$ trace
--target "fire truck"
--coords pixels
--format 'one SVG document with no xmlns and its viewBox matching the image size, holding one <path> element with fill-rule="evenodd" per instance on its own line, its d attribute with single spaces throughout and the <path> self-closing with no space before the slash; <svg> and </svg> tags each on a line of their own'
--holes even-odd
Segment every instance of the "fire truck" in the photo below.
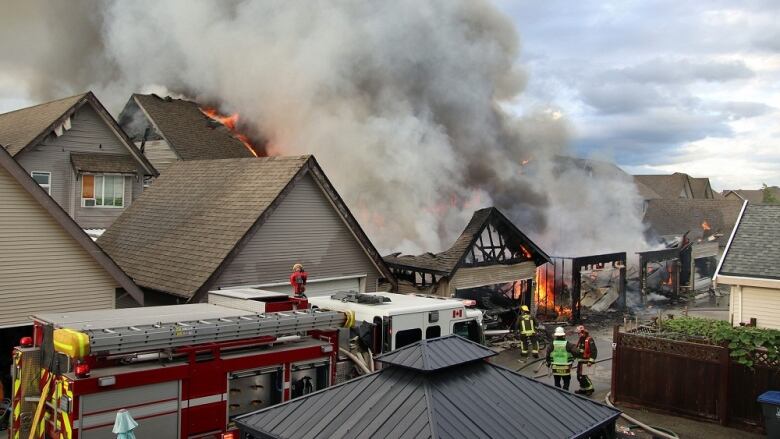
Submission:
<svg viewBox="0 0 780 439">
<path fill-rule="evenodd" d="M 232 429 L 231 418 L 327 387 L 334 381 L 338 347 L 338 328 L 351 320 L 348 313 L 311 309 L 306 299 L 292 298 L 286 295 L 255 290 L 251 299 L 232 297 L 234 304 L 207 303 L 34 315 L 33 336 L 24 338 L 14 350 L 12 371 L 13 389 L 9 438 L 104 439 L 114 437 L 112 430 L 118 409 L 126 409 L 139 424 L 135 432 L 138 438 L 238 438 L 237 430 Z"/>
<path fill-rule="evenodd" d="M 328 297 L 307 299 L 251 288 L 235 288 L 209 292 L 208 303 L 33 315 L 33 337 L 25 337 L 14 350 L 12 371 L 13 387 L 10 439 L 38 438 L 77 439 L 111 438 L 117 410 L 126 409 L 139 424 L 135 432 L 138 438 L 196 438 L 239 439 L 231 419 L 330 386 L 352 376 L 353 367 L 338 355 L 355 335 L 368 335 L 365 349 L 378 353 L 396 349 L 416 339 L 458 333 L 480 342 L 482 312 L 467 308 L 467 302 L 387 293 L 358 294 L 350 291 Z"/>
</svg>

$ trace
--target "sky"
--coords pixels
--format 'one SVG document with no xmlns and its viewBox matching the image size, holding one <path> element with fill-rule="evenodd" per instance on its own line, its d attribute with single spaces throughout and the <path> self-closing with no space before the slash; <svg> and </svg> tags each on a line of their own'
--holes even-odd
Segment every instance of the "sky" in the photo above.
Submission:
<svg viewBox="0 0 780 439">
<path fill-rule="evenodd" d="M 780 185 L 780 31 L 780 1 L 621 1 L 495 0 L 496 5 L 516 22 L 522 46 L 519 62 L 526 68 L 528 81 L 525 91 L 511 107 L 519 113 L 542 107 L 557 112 L 571 124 L 573 148 L 581 155 L 613 160 L 631 174 L 685 172 L 697 177 L 710 177 L 714 190 L 759 188 L 761 184 Z"/>
<path fill-rule="evenodd" d="M 659 0 L 633 1 L 492 0 L 515 23 L 521 46 L 517 63 L 526 73 L 525 91 L 506 107 L 521 115 L 539 111 L 550 112 L 568 122 L 573 149 L 579 156 L 612 160 L 632 174 L 686 172 L 697 177 L 710 176 L 714 189 L 759 188 L 761 184 L 780 185 L 780 29 L 780 2 L 767 0 L 738 2 L 718 0 L 690 2 Z M 0 71 L 0 113 L 36 103 L 18 83 L 20 76 Z"/>
</svg>

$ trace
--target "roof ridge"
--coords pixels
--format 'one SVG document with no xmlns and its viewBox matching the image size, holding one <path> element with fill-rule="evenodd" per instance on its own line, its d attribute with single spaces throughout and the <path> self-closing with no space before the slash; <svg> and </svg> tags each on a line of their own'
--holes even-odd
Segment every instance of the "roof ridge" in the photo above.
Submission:
<svg viewBox="0 0 780 439">
<path fill-rule="evenodd" d="M 55 103 L 75 98 L 80 98 L 88 95 L 92 91 L 88 91 L 83 93 L 70 96 L 41 103 L 34 105 L 16 109 L 17 110 L 12 110 L 4 113 L 0 113 L 0 117 L 6 115 L 26 110 L 30 110 L 38 107 Z"/>
</svg>

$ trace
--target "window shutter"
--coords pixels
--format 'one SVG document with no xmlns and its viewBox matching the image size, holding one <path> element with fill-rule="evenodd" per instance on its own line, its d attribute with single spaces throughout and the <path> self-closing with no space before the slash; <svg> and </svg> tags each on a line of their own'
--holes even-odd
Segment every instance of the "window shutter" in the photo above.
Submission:
<svg viewBox="0 0 780 439">
<path fill-rule="evenodd" d="M 82 175 L 82 198 L 90 198 L 88 199 L 94 198 L 94 175 Z"/>
</svg>

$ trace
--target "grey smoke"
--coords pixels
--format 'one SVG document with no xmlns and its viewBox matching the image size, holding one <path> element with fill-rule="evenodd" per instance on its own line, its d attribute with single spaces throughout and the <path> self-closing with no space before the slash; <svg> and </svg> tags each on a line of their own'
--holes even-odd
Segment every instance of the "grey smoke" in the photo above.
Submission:
<svg viewBox="0 0 780 439">
<path fill-rule="evenodd" d="M 3 5 L 4 14 L 19 33 L 0 27 L 0 61 L 29 88 L 30 95 L 43 101 L 92 88 L 116 115 L 132 93 L 153 90 L 163 94 L 180 94 L 205 102 L 217 102 L 223 112 L 239 111 L 244 130 L 268 141 L 268 154 L 314 153 L 381 251 L 437 251 L 449 245 L 475 209 L 494 204 L 510 214 L 517 224 L 552 252 L 625 250 L 628 245 L 642 246 L 637 194 L 627 180 L 615 182 L 572 165 L 556 172 L 553 157 L 567 153 L 568 125 L 558 114 L 545 108 L 519 117 L 506 109 L 520 97 L 527 75 L 516 63 L 520 41 L 511 21 L 486 1 L 463 0 L 415 1 L 290 1 L 280 2 L 154 1 L 29 3 Z M 40 33 L 22 38 L 30 21 Z"/>
</svg>

